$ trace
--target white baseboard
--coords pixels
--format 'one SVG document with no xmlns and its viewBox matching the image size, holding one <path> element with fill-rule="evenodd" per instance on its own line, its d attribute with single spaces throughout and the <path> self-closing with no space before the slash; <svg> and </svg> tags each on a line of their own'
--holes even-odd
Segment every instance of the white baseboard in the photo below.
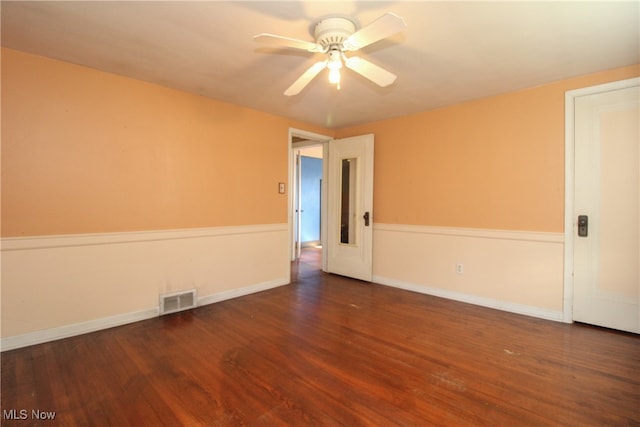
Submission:
<svg viewBox="0 0 640 427">
<path fill-rule="evenodd" d="M 563 320 L 563 311 L 548 310 L 537 307 L 530 306 L 508 302 L 482 297 L 460 293 L 442 289 L 404 282 L 380 276 L 373 276 L 373 282 L 383 285 L 419 293 L 448 299 L 513 313 L 540 318 L 548 320 L 559 321 Z"/>
<path fill-rule="evenodd" d="M 198 306 L 202 306 L 227 300 L 244 296 L 255 293 L 260 292 L 284 285 L 288 285 L 290 282 L 289 278 L 282 278 L 275 280 L 266 282 L 246 287 L 226 291 L 198 298 Z"/>
<path fill-rule="evenodd" d="M 159 306 L 136 312 L 122 314 L 94 320 L 34 332 L 0 339 L 0 351 L 6 351 L 57 340 L 98 331 L 153 318 L 159 316 Z M 263 283 L 222 292 L 198 298 L 198 307 L 239 297 L 290 284 L 289 278 L 282 278 Z"/>
<path fill-rule="evenodd" d="M 5 351 L 57 340 L 110 328 L 149 319 L 158 316 L 158 307 L 131 313 L 126 313 L 99 319 L 68 325 L 53 328 L 0 339 L 0 350 Z"/>
</svg>

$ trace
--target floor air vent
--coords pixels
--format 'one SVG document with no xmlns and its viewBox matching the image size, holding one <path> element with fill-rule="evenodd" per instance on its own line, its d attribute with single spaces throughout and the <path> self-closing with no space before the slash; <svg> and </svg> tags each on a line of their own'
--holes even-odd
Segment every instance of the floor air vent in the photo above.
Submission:
<svg viewBox="0 0 640 427">
<path fill-rule="evenodd" d="M 168 314 L 193 308 L 195 308 L 197 303 L 196 296 L 196 289 L 184 291 L 160 295 L 160 315 Z"/>
</svg>

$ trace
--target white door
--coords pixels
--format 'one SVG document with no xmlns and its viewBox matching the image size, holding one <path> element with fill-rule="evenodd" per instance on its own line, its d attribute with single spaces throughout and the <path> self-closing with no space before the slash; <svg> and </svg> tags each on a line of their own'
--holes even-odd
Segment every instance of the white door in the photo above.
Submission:
<svg viewBox="0 0 640 427">
<path fill-rule="evenodd" d="M 639 86 L 575 97 L 575 175 L 574 206 L 575 210 L 573 243 L 574 247 L 574 281 L 573 320 L 638 333 L 640 329 L 640 134 Z"/>
<path fill-rule="evenodd" d="M 367 281 L 372 281 L 373 176 L 374 136 L 371 134 L 343 139 L 334 140 L 329 143 L 328 168 L 328 194 L 327 207 L 328 211 L 327 238 L 328 249 L 327 254 L 327 272 L 334 273 Z"/>
</svg>

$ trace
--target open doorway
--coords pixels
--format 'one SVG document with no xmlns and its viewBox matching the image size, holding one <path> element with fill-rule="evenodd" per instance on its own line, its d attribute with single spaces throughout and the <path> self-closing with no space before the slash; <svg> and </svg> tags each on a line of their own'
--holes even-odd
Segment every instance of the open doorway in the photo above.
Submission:
<svg viewBox="0 0 640 427">
<path fill-rule="evenodd" d="M 294 191 L 293 196 L 294 202 L 293 213 L 295 226 L 293 232 L 294 261 L 298 264 L 293 268 L 312 271 L 322 269 L 323 237 L 323 203 L 324 159 L 322 143 L 311 145 L 303 144 L 309 141 L 299 141 L 293 145 L 295 158 Z"/>
<path fill-rule="evenodd" d="M 297 197 L 297 204 L 295 212 L 298 217 L 298 228 L 296 231 L 296 245 L 302 250 L 309 248 L 322 248 L 321 231 L 323 226 L 321 213 L 322 205 L 323 167 L 323 154 L 322 145 L 316 145 L 298 149 L 296 160 L 298 172 L 296 186 L 298 188 Z"/>
<path fill-rule="evenodd" d="M 332 137 L 291 129 L 290 134 L 290 175 L 291 189 L 289 196 L 291 235 L 290 256 L 294 270 L 301 268 L 305 270 L 324 270 L 326 245 L 326 196 L 325 179 L 327 166 L 325 160 L 326 146 Z M 293 280 L 296 272 L 292 271 Z"/>
</svg>

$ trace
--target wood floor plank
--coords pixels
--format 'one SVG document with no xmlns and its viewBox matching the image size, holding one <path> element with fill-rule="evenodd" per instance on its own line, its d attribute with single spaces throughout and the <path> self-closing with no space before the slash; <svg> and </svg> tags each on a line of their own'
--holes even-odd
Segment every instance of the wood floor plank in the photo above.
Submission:
<svg viewBox="0 0 640 427">
<path fill-rule="evenodd" d="M 640 426 L 640 336 L 585 325 L 556 323 L 330 275 L 318 271 L 318 251 L 303 251 L 303 258 L 292 265 L 293 284 L 184 312 L 81 336 L 2 353 L 2 425 L 121 426 L 603 426 Z M 56 411 L 56 420 L 10 420 L 11 410 Z"/>
</svg>

